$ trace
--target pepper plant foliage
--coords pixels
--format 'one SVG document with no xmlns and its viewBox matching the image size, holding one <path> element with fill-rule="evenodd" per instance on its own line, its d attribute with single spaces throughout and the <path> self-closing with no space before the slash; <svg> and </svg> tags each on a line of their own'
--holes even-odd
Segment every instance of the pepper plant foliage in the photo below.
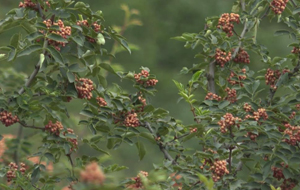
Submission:
<svg viewBox="0 0 300 190">
<path fill-rule="evenodd" d="M 93 11 L 86 3 L 67 0 L 25 0 L 16 8 L 8 12 L 0 24 L 0 33 L 18 27 L 21 31 L 11 36 L 9 45 L 0 46 L 2 61 L 13 63 L 24 56 L 30 56 L 32 63 L 25 63 L 34 70 L 27 78 L 10 68 L 1 71 L 0 119 L 2 127 L 19 127 L 14 134 L 1 136 L 1 175 L 3 179 L 0 189 L 41 189 L 46 190 L 63 188 L 68 189 L 254 189 L 299 189 L 299 145 L 300 139 L 299 112 L 300 106 L 299 87 L 299 15 L 300 11 L 298 2 L 285 0 L 240 0 L 235 2 L 231 11 L 215 17 L 207 18 L 204 29 L 198 33 L 186 33 L 173 39 L 186 42 L 185 47 L 199 50 L 196 58 L 202 62 L 182 69 L 181 74 L 192 74 L 187 86 L 177 81 L 173 81 L 179 90 L 179 94 L 190 106 L 194 120 L 187 125 L 169 115 L 168 111 L 151 105 L 148 98 L 156 92 L 154 87 L 158 81 L 148 68 L 142 66 L 140 71 L 134 72 L 117 71 L 112 61 L 113 54 L 120 52 L 122 47 L 130 53 L 129 45 L 123 37 L 105 23 L 101 11 Z M 143 159 L 146 153 L 144 144 L 147 140 L 159 149 L 164 160 L 161 165 L 153 165 L 153 171 L 141 171 L 136 177 L 130 176 L 121 180 L 115 178 L 113 173 L 127 168 L 118 164 L 106 165 L 105 156 L 123 146 L 131 145 L 137 147 L 139 160 Z M 275 35 L 288 35 L 296 41 L 289 45 L 291 53 L 285 57 L 270 57 L 267 48 L 256 40 L 261 19 L 269 19 L 274 20 L 287 26 L 285 30 L 276 31 Z M 81 99 L 82 103 L 80 127 L 88 129 L 93 136 L 77 134 L 74 127 L 75 115 L 68 114 L 68 106 L 75 99 Z M 107 78 L 108 73 L 122 80 L 131 80 L 135 91 L 130 93 L 117 84 L 111 85 Z M 261 56 L 261 63 L 266 66 L 263 70 L 255 72 L 251 70 L 253 63 L 249 55 L 250 51 Z M 141 25 L 140 21 L 131 19 L 131 14 L 139 13 L 122 5 L 126 15 L 125 22 L 134 25 Z M 98 157 L 80 154 L 81 147 L 89 146 L 103 156 Z M 200 98 L 199 94 L 204 92 L 207 96 Z M 191 146 L 190 142 L 198 142 L 197 146 Z"/>
</svg>

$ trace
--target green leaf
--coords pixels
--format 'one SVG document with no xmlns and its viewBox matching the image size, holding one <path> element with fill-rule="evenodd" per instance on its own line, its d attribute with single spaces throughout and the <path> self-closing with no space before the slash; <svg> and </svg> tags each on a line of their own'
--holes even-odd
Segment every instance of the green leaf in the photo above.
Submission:
<svg viewBox="0 0 300 190">
<path fill-rule="evenodd" d="M 44 54 L 40 54 L 39 64 L 40 68 L 42 68 L 44 60 L 45 60 L 45 58 Z"/>
<path fill-rule="evenodd" d="M 31 45 L 27 47 L 19 52 L 17 57 L 26 56 L 24 55 L 29 55 L 34 52 L 41 50 L 42 50 L 42 46 L 40 45 Z"/>
<path fill-rule="evenodd" d="M 230 103 L 230 102 L 226 100 L 221 102 L 220 102 L 219 106 L 218 104 L 219 109 L 222 109 L 231 104 Z"/>
<path fill-rule="evenodd" d="M 100 63 L 99 66 L 104 69 L 111 73 L 112 73 L 118 76 L 116 72 L 114 70 L 109 63 Z"/>
<path fill-rule="evenodd" d="M 197 72 L 193 74 L 192 79 L 193 82 L 199 81 L 198 80 L 200 76 L 203 72 L 205 70 L 201 70 L 197 71 Z"/>
<path fill-rule="evenodd" d="M 54 154 L 47 152 L 49 153 L 45 153 L 44 156 L 50 161 L 54 162 L 55 160 L 54 156 L 52 155 Z"/>
<path fill-rule="evenodd" d="M 18 33 L 17 33 L 13 35 L 10 40 L 10 46 L 12 46 L 17 49 L 18 49 L 19 43 L 20 34 Z"/>
<path fill-rule="evenodd" d="M 139 134 L 140 136 L 146 138 L 147 139 L 152 143 L 156 143 L 156 142 L 152 134 L 144 132 L 143 132 Z"/>
<path fill-rule="evenodd" d="M 294 15 L 300 13 L 300 7 L 295 9 L 294 9 L 292 13 Z"/>
<path fill-rule="evenodd" d="M 131 51 L 127 43 L 124 39 L 121 39 L 120 42 L 123 47 L 131 54 Z"/>
<path fill-rule="evenodd" d="M 75 75 L 71 72 L 67 72 L 67 76 L 68 80 L 70 83 L 74 83 L 75 79 Z"/>
<path fill-rule="evenodd" d="M 138 150 L 139 159 L 142 160 L 146 153 L 145 147 L 144 147 L 143 143 L 142 143 L 139 141 L 135 143 Z"/>
<path fill-rule="evenodd" d="M 86 67 L 80 67 L 78 63 L 74 64 L 73 64 L 68 67 L 69 71 L 74 72 L 82 72 L 86 71 Z"/>
<path fill-rule="evenodd" d="M 275 36 L 285 35 L 289 35 L 291 33 L 289 31 L 285 30 L 279 30 L 275 32 L 274 35 Z"/>
<path fill-rule="evenodd" d="M 109 153 L 101 149 L 95 144 L 91 144 L 91 147 L 96 150 L 100 152 L 105 154 L 110 155 Z"/>
<path fill-rule="evenodd" d="M 83 36 L 74 36 L 76 37 L 71 37 L 71 39 L 81 47 L 84 45 L 85 39 Z"/>
<path fill-rule="evenodd" d="M 99 33 L 97 36 L 96 40 L 98 45 L 104 45 L 105 43 L 105 39 L 103 35 L 104 34 Z"/>
<path fill-rule="evenodd" d="M 64 65 L 64 60 L 60 52 L 58 51 L 54 48 L 50 46 L 49 45 L 47 49 L 52 56 L 56 62 L 62 65 Z"/>
<path fill-rule="evenodd" d="M 57 34 L 52 33 L 46 36 L 47 38 L 55 41 L 64 43 L 68 43 L 68 41 L 64 38 L 61 36 Z"/>
<path fill-rule="evenodd" d="M 31 175 L 31 182 L 32 184 L 36 184 L 39 180 L 41 176 L 41 172 L 40 167 L 38 164 L 33 171 Z"/>
</svg>

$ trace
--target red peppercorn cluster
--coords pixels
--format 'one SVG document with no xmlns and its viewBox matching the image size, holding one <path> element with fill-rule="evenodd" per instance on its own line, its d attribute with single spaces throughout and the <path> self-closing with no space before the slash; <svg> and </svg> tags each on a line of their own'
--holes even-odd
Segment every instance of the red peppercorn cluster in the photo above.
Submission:
<svg viewBox="0 0 300 190">
<path fill-rule="evenodd" d="M 78 143 L 77 138 L 67 138 L 67 142 L 68 140 L 72 145 L 72 147 L 70 151 L 71 152 L 76 150 L 78 146 Z M 73 129 L 69 128 L 67 128 L 67 130 L 64 134 L 64 135 L 69 134 L 75 134 Z"/>
<path fill-rule="evenodd" d="M 102 107 L 107 106 L 107 102 L 103 99 L 105 98 L 99 97 L 96 98 L 96 99 L 99 106 Z"/>
<path fill-rule="evenodd" d="M 297 104 L 296 107 L 297 110 L 300 110 L 300 104 Z"/>
<path fill-rule="evenodd" d="M 126 187 L 129 189 L 142 189 L 144 188 L 141 180 L 141 176 L 148 177 L 148 172 L 143 171 L 139 171 L 141 172 L 135 177 L 131 178 L 135 183 L 128 186 Z"/>
<path fill-rule="evenodd" d="M 296 113 L 294 110 L 289 117 L 291 119 L 293 119 L 295 117 Z"/>
<path fill-rule="evenodd" d="M 277 179 L 279 182 L 282 178 L 283 180 L 283 181 L 281 185 L 280 186 L 281 189 L 284 190 L 292 190 L 296 185 L 295 180 L 294 180 L 290 178 L 286 179 L 283 173 L 283 168 L 288 168 L 289 166 L 283 162 L 281 164 L 282 168 L 274 167 L 274 165 L 271 169 L 273 172 L 273 177 Z"/>
<path fill-rule="evenodd" d="M 217 28 L 222 28 L 222 29 L 226 34 L 227 32 L 227 36 L 229 37 L 233 35 L 233 31 L 232 33 L 234 26 L 234 22 L 238 24 L 240 23 L 240 19 L 239 21 L 240 16 L 238 14 L 232 13 L 228 14 L 230 13 L 224 13 L 224 15 L 223 13 L 219 19 Z"/>
<path fill-rule="evenodd" d="M 246 137 L 250 136 L 248 137 L 253 141 L 255 141 L 258 135 L 259 134 L 255 134 L 251 132 L 247 132 Z"/>
<path fill-rule="evenodd" d="M 71 35 L 71 27 L 69 26 L 65 26 L 62 20 L 58 20 L 57 22 L 52 22 L 49 18 L 48 20 L 44 20 L 43 22 L 46 26 L 48 29 L 52 26 L 59 26 L 60 29 L 58 30 L 51 30 L 50 33 L 56 34 L 66 39 Z M 67 44 L 64 42 L 60 42 L 53 40 L 49 39 L 48 42 L 48 44 L 53 46 L 54 47 L 59 51 L 60 51 L 60 46 L 64 47 Z M 44 31 L 40 30 L 41 33 L 44 33 Z"/>
<path fill-rule="evenodd" d="M 213 171 L 212 172 L 212 178 L 214 182 L 216 182 L 220 180 L 224 175 L 229 174 L 229 172 L 226 166 L 227 165 L 227 161 L 225 160 L 218 160 L 214 162 L 212 166 L 211 166 L 209 170 Z"/>
<path fill-rule="evenodd" d="M 13 116 L 12 113 L 6 111 L 2 111 L 1 113 L 0 111 L 0 120 L 4 126 L 5 125 L 7 127 L 14 124 L 15 123 L 19 122 L 19 120 L 17 116 Z"/>
<path fill-rule="evenodd" d="M 300 53 L 300 48 L 298 47 L 294 47 L 292 51 L 291 52 L 291 53 L 298 54 Z"/>
<path fill-rule="evenodd" d="M 294 146 L 296 146 L 300 140 L 300 126 L 293 126 L 288 123 L 287 123 L 283 126 L 287 129 L 284 130 L 284 134 L 289 135 L 289 139 L 284 139 L 284 143 L 285 142 Z"/>
<path fill-rule="evenodd" d="M 80 80 L 76 79 L 76 87 L 78 94 L 78 98 L 82 99 L 86 99 L 85 98 L 89 100 L 92 98 L 92 91 L 94 90 L 93 81 L 87 78 L 81 78 L 79 79 Z"/>
<path fill-rule="evenodd" d="M 20 169 L 18 166 L 16 163 L 11 162 L 9 165 L 9 169 L 6 174 L 7 180 L 7 182 L 11 182 L 15 177 L 16 179 L 16 172 L 18 171 L 18 167 L 19 169 L 19 170 L 23 176 L 25 174 L 26 168 L 25 169 L 26 165 L 24 163 L 20 163 Z"/>
<path fill-rule="evenodd" d="M 283 182 L 280 186 L 281 190 L 292 190 L 296 185 L 295 180 L 294 180 L 290 178 L 286 179 L 285 178 Z"/>
<path fill-rule="evenodd" d="M 239 63 L 244 63 L 248 64 L 250 63 L 249 54 L 244 49 L 240 48 L 236 56 L 233 60 L 234 62 Z M 234 48 L 232 51 L 234 52 Z"/>
<path fill-rule="evenodd" d="M 231 113 L 227 113 L 223 116 L 223 120 L 222 118 L 218 123 L 218 124 L 220 127 L 220 129 L 222 133 L 226 133 L 228 128 L 232 127 L 236 125 L 239 127 L 239 126 L 236 122 L 236 121 L 240 122 L 241 120 L 240 118 L 236 117 L 234 117 Z"/>
<path fill-rule="evenodd" d="M 244 86 L 242 82 L 241 81 L 246 79 L 247 78 L 245 74 L 244 76 L 244 73 L 240 75 L 237 74 L 233 72 L 232 71 L 228 79 L 226 80 L 232 85 L 240 85 L 242 87 Z M 236 77 L 238 79 L 236 80 L 231 78 Z"/>
<path fill-rule="evenodd" d="M 81 171 L 80 174 L 80 181 L 82 181 L 86 183 L 98 184 L 101 185 L 105 180 L 105 175 L 99 166 L 96 162 L 92 162 L 92 163 L 86 165 L 85 170 Z"/>
<path fill-rule="evenodd" d="M 101 30 L 101 25 L 97 24 L 97 22 L 94 22 L 92 25 L 93 28 L 95 32 L 100 32 Z M 77 24 L 79 26 L 84 26 L 89 27 L 89 24 L 87 20 L 83 20 L 81 21 L 77 21 L 76 25 Z"/>
<path fill-rule="evenodd" d="M 129 113 L 125 118 L 123 124 L 127 127 L 138 127 L 140 125 L 139 120 L 137 117 L 137 114 L 133 112 L 134 113 Z"/>
<path fill-rule="evenodd" d="M 60 131 L 64 129 L 64 128 L 61 122 L 57 121 L 54 123 L 52 123 L 51 119 L 48 124 L 45 126 L 45 130 L 49 132 L 58 136 L 59 136 Z"/>
<path fill-rule="evenodd" d="M 236 90 L 235 89 L 231 89 L 227 87 L 225 90 L 226 93 L 227 91 L 227 95 L 225 99 L 231 102 L 231 103 L 235 103 L 237 101 L 237 97 Z"/>
<path fill-rule="evenodd" d="M 270 85 L 271 88 L 275 90 L 277 89 L 276 85 L 277 81 L 283 73 L 284 74 L 290 72 L 289 69 L 283 69 L 283 70 L 281 73 L 280 70 L 275 70 L 275 71 L 269 68 L 268 67 L 267 72 L 265 75 L 265 80 L 267 85 Z"/>
<path fill-rule="evenodd" d="M 222 67 L 224 67 L 226 63 L 230 61 L 231 59 L 231 52 L 226 53 L 226 52 L 220 49 L 216 49 L 215 57 L 216 63 Z"/>
<path fill-rule="evenodd" d="M 36 11 L 38 11 L 38 9 L 37 4 L 32 2 L 32 0 L 24 0 L 24 2 L 20 2 L 19 5 L 20 9 L 21 7 L 24 8 L 30 8 Z M 45 3 L 50 9 L 50 5 L 49 1 L 46 1 Z M 44 10 L 44 8 L 45 7 L 41 6 L 41 9 Z M 47 11 L 46 9 L 45 11 Z"/>
<path fill-rule="evenodd" d="M 286 4 L 287 4 L 289 0 L 273 0 L 271 3 L 271 7 L 274 13 L 277 14 L 283 14 L 281 13 L 285 10 Z"/>
<path fill-rule="evenodd" d="M 205 100 L 214 100 L 221 101 L 221 96 L 219 96 L 211 92 L 208 92 L 205 98 Z"/>
<path fill-rule="evenodd" d="M 142 70 L 140 73 L 136 74 L 134 74 L 134 77 L 137 83 L 145 86 L 155 86 L 158 81 L 159 80 L 153 79 L 148 79 L 149 75 L 149 72 L 145 70 Z M 147 79 L 146 81 L 141 79 L 142 77 Z"/>
<path fill-rule="evenodd" d="M 245 103 L 243 107 L 246 112 L 248 112 L 252 111 L 252 106 L 250 104 L 246 103 Z"/>
<path fill-rule="evenodd" d="M 191 128 L 190 131 L 190 133 L 193 133 L 197 132 L 197 128 Z"/>
</svg>

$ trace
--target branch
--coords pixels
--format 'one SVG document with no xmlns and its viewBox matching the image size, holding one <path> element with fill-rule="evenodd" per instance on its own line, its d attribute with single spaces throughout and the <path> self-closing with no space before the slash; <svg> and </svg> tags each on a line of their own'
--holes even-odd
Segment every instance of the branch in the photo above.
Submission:
<svg viewBox="0 0 300 190">
<path fill-rule="evenodd" d="M 189 135 L 190 134 L 192 133 L 189 132 L 180 136 L 174 136 L 174 139 L 166 143 L 168 144 L 174 142 L 176 140 L 178 140 Z"/>
<path fill-rule="evenodd" d="M 45 128 L 43 127 L 39 127 L 27 125 L 25 122 L 20 121 L 19 123 L 24 127 L 21 127 L 21 128 L 25 127 L 23 128 L 29 128 L 43 130 L 44 132 Z"/>
<path fill-rule="evenodd" d="M 21 126 L 19 126 L 18 135 L 17 134 L 18 143 L 17 147 L 14 153 L 14 161 L 18 166 L 19 164 L 19 156 L 20 144 L 22 143 L 20 143 L 22 139 L 23 133 L 23 127 Z"/>
<path fill-rule="evenodd" d="M 159 146 L 160 150 L 164 155 L 165 159 L 166 159 L 172 162 L 173 165 L 177 165 L 178 164 L 172 157 L 168 152 L 165 147 L 162 143 L 157 141 L 157 145 Z M 152 134 L 155 139 L 157 139 L 158 136 L 155 133 L 155 132 L 151 126 L 148 122 L 144 122 L 146 123 L 143 126 L 147 129 L 148 129 L 151 134 Z"/>
<path fill-rule="evenodd" d="M 208 83 L 208 91 L 212 92 L 212 93 L 216 94 L 215 85 L 215 79 L 214 81 L 215 73 L 215 60 L 213 60 L 209 65 L 209 71 L 206 75 L 206 76 Z"/>
</svg>

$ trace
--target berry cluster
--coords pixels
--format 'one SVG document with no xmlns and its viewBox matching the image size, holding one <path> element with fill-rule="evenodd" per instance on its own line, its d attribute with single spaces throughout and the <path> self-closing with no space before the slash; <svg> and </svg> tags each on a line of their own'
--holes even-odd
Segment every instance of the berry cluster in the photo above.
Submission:
<svg viewBox="0 0 300 190">
<path fill-rule="evenodd" d="M 138 127 L 140 125 L 139 120 L 137 117 L 137 114 L 133 112 L 134 113 L 129 113 L 125 118 L 123 124 L 127 127 Z"/>
<path fill-rule="evenodd" d="M 211 92 L 208 92 L 205 98 L 205 100 L 214 100 L 221 101 L 221 96 L 219 96 Z"/>
<path fill-rule="evenodd" d="M 144 110 L 144 108 L 147 104 L 145 97 L 144 99 L 142 95 L 141 95 L 139 96 L 138 97 L 139 102 L 143 105 L 141 105 L 139 106 L 136 111 L 139 112 L 143 112 Z"/>
<path fill-rule="evenodd" d="M 292 119 L 296 116 L 296 112 L 294 110 L 289 117 L 291 119 Z"/>
<path fill-rule="evenodd" d="M 218 124 L 220 127 L 220 129 L 222 133 L 226 133 L 228 131 L 226 130 L 232 127 L 237 124 L 238 128 L 240 126 L 235 122 L 238 121 L 239 121 L 240 123 L 241 119 L 237 117 L 235 117 L 230 113 L 226 113 L 223 117 L 223 119 L 218 122 Z"/>
<path fill-rule="evenodd" d="M 240 23 L 240 19 L 239 21 L 240 16 L 238 14 L 232 13 L 228 14 L 230 13 L 224 13 L 224 15 L 223 13 L 219 19 L 217 28 L 222 28 L 222 29 L 226 34 L 227 32 L 227 36 L 229 37 L 233 35 L 233 31 L 232 33 L 234 26 L 234 22 L 238 24 Z"/>
<path fill-rule="evenodd" d="M 231 102 L 231 103 L 235 103 L 237 101 L 237 97 L 236 90 L 235 89 L 231 89 L 227 87 L 225 90 L 226 93 L 227 91 L 227 95 L 225 99 Z"/>
<path fill-rule="evenodd" d="M 131 178 L 135 183 L 128 186 L 127 188 L 132 189 L 142 189 L 144 188 L 141 180 L 141 176 L 148 177 L 148 172 L 143 171 L 139 171 L 141 172 L 135 177 Z"/>
<path fill-rule="evenodd" d="M 300 110 L 300 104 L 297 104 L 296 107 L 297 110 Z"/>
<path fill-rule="evenodd" d="M 268 116 L 265 109 L 263 108 L 259 108 L 257 112 L 253 112 L 253 118 L 257 121 L 261 118 L 265 119 L 264 120 L 268 119 Z"/>
<path fill-rule="evenodd" d="M 224 175 L 229 174 L 229 171 L 227 169 L 226 164 L 227 166 L 227 161 L 225 160 L 218 160 L 214 162 L 212 166 L 211 166 L 209 170 L 213 171 L 212 172 L 212 178 L 214 182 L 216 182 L 220 180 Z"/>
<path fill-rule="evenodd" d="M 159 80 L 153 79 L 148 79 L 149 75 L 149 72 L 145 70 L 142 70 L 140 73 L 136 74 L 134 74 L 134 77 L 137 83 L 145 86 L 155 86 L 158 81 Z M 141 80 L 144 78 L 146 80 Z"/>
<path fill-rule="evenodd" d="M 4 152 L 7 150 L 6 140 L 9 139 L 15 138 L 15 136 L 10 134 L 4 134 L 1 136 L 3 136 L 2 140 L 0 142 L 0 161 L 4 161 L 2 160 Z"/>
<path fill-rule="evenodd" d="M 94 22 L 92 25 L 93 28 L 95 32 L 100 32 L 101 30 L 101 25 L 97 24 L 97 22 Z M 89 24 L 87 20 L 83 20 L 81 21 L 77 21 L 76 25 L 77 24 L 79 26 L 84 26 L 89 27 Z"/>
<path fill-rule="evenodd" d="M 107 102 L 103 99 L 105 98 L 99 97 L 97 97 L 96 100 L 98 104 L 100 107 L 104 107 L 107 106 Z"/>
<path fill-rule="evenodd" d="M 268 86 L 269 84 L 271 88 L 275 90 L 277 89 L 276 83 L 279 78 L 280 78 L 281 74 L 284 74 L 290 71 L 288 69 L 284 69 L 281 73 L 280 70 L 275 70 L 275 71 L 269 68 L 268 67 L 267 72 L 265 75 L 265 81 Z"/>
<path fill-rule="evenodd" d="M 226 53 L 226 52 L 220 49 L 216 49 L 215 57 L 216 63 L 222 67 L 224 67 L 226 63 L 230 61 L 231 59 L 231 52 Z"/>
<path fill-rule="evenodd" d="M 249 138 L 253 141 L 255 141 L 258 135 L 259 134 L 255 134 L 251 132 L 246 132 L 248 133 L 244 136 L 248 137 L 249 135 Z"/>
<path fill-rule="evenodd" d="M 284 190 L 292 190 L 296 185 L 294 180 L 290 178 L 286 179 L 283 173 L 283 168 L 288 168 L 289 166 L 283 162 L 281 164 L 282 168 L 274 167 L 271 168 L 271 169 L 273 172 L 273 177 L 277 179 L 279 182 L 282 178 L 283 180 L 283 181 L 281 185 L 280 186 L 281 189 Z"/>
<path fill-rule="evenodd" d="M 79 79 L 80 80 L 76 79 L 76 88 L 78 93 L 78 97 L 81 99 L 84 99 L 85 98 L 89 100 L 92 98 L 92 91 L 94 90 L 93 81 L 87 78 L 81 78 Z"/>
<path fill-rule="evenodd" d="M 49 132 L 58 136 L 59 136 L 60 131 L 64 129 L 64 128 L 61 122 L 57 121 L 54 123 L 52 123 L 51 119 L 45 127 L 45 130 Z"/>
<path fill-rule="evenodd" d="M 244 63 L 248 64 L 250 63 L 249 54 L 244 49 L 240 48 L 237 54 L 233 60 L 234 62 L 239 63 Z M 232 52 L 236 51 L 234 50 L 236 49 L 232 49 Z"/>
<path fill-rule="evenodd" d="M 277 14 L 282 14 L 282 13 L 285 9 L 286 8 L 286 4 L 287 4 L 289 0 L 273 0 L 271 3 L 271 7 L 274 13 Z"/>
<path fill-rule="evenodd" d="M 246 79 L 247 78 L 246 75 L 243 75 L 245 74 L 242 69 L 242 72 L 243 74 L 239 75 L 231 71 L 229 78 L 226 80 L 232 85 L 240 85 L 242 87 L 244 86 L 242 82 L 241 81 Z M 236 80 L 231 78 L 236 77 L 238 79 Z"/>
<path fill-rule="evenodd" d="M 287 129 L 284 130 L 284 134 L 288 135 L 289 137 L 289 139 L 284 139 L 284 143 L 285 142 L 294 146 L 296 146 L 300 140 L 300 126 L 293 126 L 288 123 L 287 123 L 283 126 Z"/>
<path fill-rule="evenodd" d="M 24 2 L 20 2 L 19 5 L 20 9 L 21 7 L 24 8 L 30 8 L 36 11 L 38 11 L 38 9 L 37 4 L 32 2 L 32 0 L 24 0 Z M 50 5 L 49 1 L 46 1 L 45 3 L 50 9 Z M 42 11 L 44 9 L 42 5 L 41 7 Z"/>
<path fill-rule="evenodd" d="M 51 26 L 55 25 L 60 27 L 58 28 L 61 30 L 53 30 L 49 32 L 59 35 L 65 39 L 67 39 L 71 34 L 71 27 L 69 26 L 65 26 L 62 20 L 58 20 L 57 22 L 52 22 L 49 18 L 48 20 L 44 20 L 43 23 L 47 26 L 48 30 Z M 54 46 L 59 52 L 60 50 L 60 46 L 64 47 L 67 44 L 64 42 L 60 42 L 53 40 L 49 39 L 48 42 L 48 44 Z M 39 32 L 43 33 L 45 32 L 41 31 Z"/>
<path fill-rule="evenodd" d="M 0 111 L 0 120 L 4 126 L 5 125 L 7 127 L 14 124 L 15 123 L 19 122 L 19 120 L 17 116 L 13 116 L 12 113 L 6 111 L 2 111 L 1 113 Z"/>
<path fill-rule="evenodd" d="M 292 51 L 291 52 L 291 53 L 298 54 L 300 53 L 300 48 L 298 47 L 294 47 Z"/>
<path fill-rule="evenodd" d="M 191 128 L 190 131 L 190 133 L 193 133 L 197 132 L 197 128 Z"/>
<path fill-rule="evenodd" d="M 284 180 L 280 186 L 281 190 L 292 190 L 296 185 L 295 180 L 294 180 L 290 178 L 286 179 L 284 179 Z"/>
<path fill-rule="evenodd" d="M 246 112 L 248 112 L 252 111 L 252 106 L 250 104 L 246 103 L 245 103 L 243 107 Z"/>
<path fill-rule="evenodd" d="M 26 165 L 24 163 L 20 163 L 20 169 L 16 163 L 11 162 L 9 165 L 9 169 L 6 174 L 7 180 L 7 182 L 11 182 L 15 177 L 16 179 L 16 172 L 18 171 L 18 167 L 22 175 L 24 175 L 25 171 L 26 171 L 26 167 L 25 169 Z"/>
<path fill-rule="evenodd" d="M 71 152 L 77 149 L 78 145 L 78 143 L 77 138 L 67 138 L 68 139 L 66 140 L 72 144 L 72 148 L 70 149 L 70 153 Z M 66 132 L 64 132 L 64 135 L 69 134 L 75 134 L 73 129 L 69 128 L 68 127 Z"/>
<path fill-rule="evenodd" d="M 99 184 L 103 184 L 104 181 L 106 177 L 105 176 L 105 175 L 99 166 L 96 162 L 89 163 L 91 164 L 86 165 L 85 170 L 84 170 L 80 172 L 80 177 L 81 181 L 85 182 L 86 183 Z"/>
</svg>

